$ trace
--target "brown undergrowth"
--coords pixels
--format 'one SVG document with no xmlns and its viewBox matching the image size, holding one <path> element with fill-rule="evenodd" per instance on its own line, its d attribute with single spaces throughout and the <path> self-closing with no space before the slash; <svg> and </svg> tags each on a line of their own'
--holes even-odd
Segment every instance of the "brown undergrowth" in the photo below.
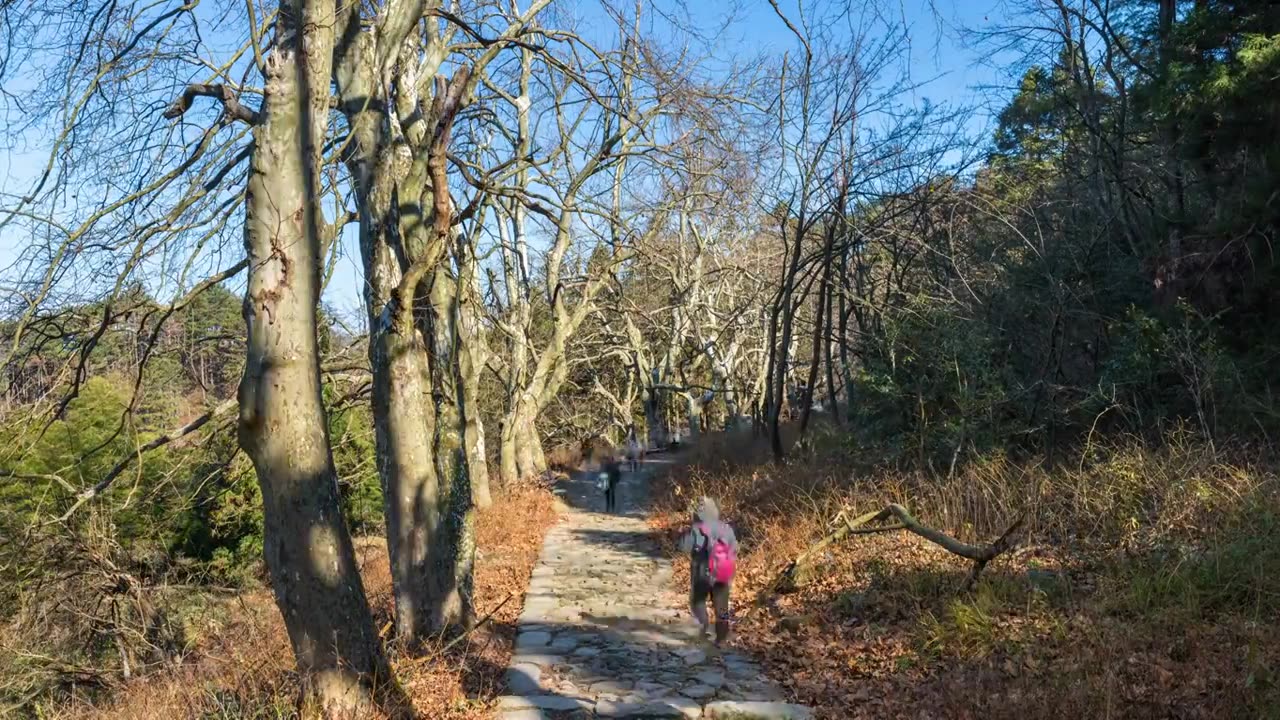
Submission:
<svg viewBox="0 0 1280 720">
<path fill-rule="evenodd" d="M 1264 451 L 1246 448 L 1215 452 L 1189 434 L 1174 434 L 1158 449 L 1131 442 L 1090 448 L 1083 460 L 1053 468 L 992 458 L 958 469 L 951 477 L 874 468 L 835 431 L 820 428 L 810 444 L 781 467 L 769 462 L 767 442 L 747 434 L 708 437 L 683 465 L 659 480 L 654 522 L 669 538 L 687 521 L 689 505 L 701 494 L 715 497 L 743 540 L 734 609 L 739 644 L 761 656 L 770 675 L 826 718 L 1280 718 L 1280 507 L 1277 476 Z M 913 535 L 898 532 L 849 538 L 821 559 L 809 585 L 779 597 L 761 592 L 787 562 L 829 531 L 828 523 L 840 510 L 875 511 L 891 501 L 904 504 L 921 520 L 967 541 L 989 542 L 1020 514 L 1026 519 L 1021 546 L 991 564 L 971 593 L 960 590 L 970 565 Z"/>
<path fill-rule="evenodd" d="M 262 589 L 229 599 L 211 600 L 202 618 L 204 623 L 198 643 L 178 666 L 124 684 L 103 703 L 68 703 L 50 716 L 58 718 L 101 718 L 113 720 L 142 720 L 190 718 L 205 720 L 278 719 L 296 717 L 297 679 L 284 626 L 268 590 Z M 476 602 L 479 618 L 494 613 L 487 623 L 449 651 L 441 652 L 442 643 L 413 654 L 392 649 L 392 662 L 397 675 L 421 717 L 444 720 L 477 720 L 491 717 L 493 701 L 501 691 L 502 676 L 511 654 L 523 595 L 547 530 L 555 521 L 554 497 L 542 486 L 527 485 L 498 494 L 492 507 L 479 513 L 477 528 Z M 362 576 L 380 628 L 385 628 L 391 616 L 392 604 L 390 573 L 384 540 L 371 538 L 356 541 Z"/>
</svg>

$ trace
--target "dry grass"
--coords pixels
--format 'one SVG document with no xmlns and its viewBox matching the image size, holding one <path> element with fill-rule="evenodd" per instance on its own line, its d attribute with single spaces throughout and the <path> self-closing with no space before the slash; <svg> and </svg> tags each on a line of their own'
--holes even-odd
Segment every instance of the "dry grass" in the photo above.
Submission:
<svg viewBox="0 0 1280 720">
<path fill-rule="evenodd" d="M 546 459 L 549 467 L 554 470 L 565 472 L 571 472 L 580 467 L 585 459 L 582 442 L 573 442 L 566 442 L 555 446 L 546 452 Z"/>
<path fill-rule="evenodd" d="M 1188 434 L 1176 434 L 1160 449 L 1126 442 L 1091 448 L 1083 462 L 1055 468 L 994 458 L 962 468 L 952 478 L 875 469 L 834 432 L 819 431 L 813 443 L 780 468 L 768 462 L 767 444 L 746 434 L 710 438 L 664 480 L 655 524 L 669 531 L 687 521 L 688 505 L 702 493 L 716 497 L 744 540 L 735 609 L 741 643 L 766 658 L 769 671 L 797 697 L 831 718 L 883 717 L 1014 718 L 1041 717 L 1280 717 L 1280 630 L 1280 484 L 1264 453 L 1242 448 L 1215 454 Z M 785 564 L 827 531 L 830 519 L 841 509 L 874 510 L 891 501 L 905 504 L 923 521 L 970 541 L 989 541 L 1016 516 L 1026 514 L 1027 532 L 1022 548 L 992 564 L 972 594 L 959 592 L 968 565 L 910 534 L 872 535 L 850 539 L 823 558 L 813 584 L 754 609 L 758 594 Z"/>
<path fill-rule="evenodd" d="M 52 718 L 99 718 L 115 720 L 288 718 L 297 717 L 298 682 L 286 633 L 269 591 L 260 590 L 210 605 L 199 643 L 179 666 L 129 682 L 103 702 L 68 702 L 41 717 Z M 544 487 L 530 485 L 507 490 L 496 497 L 493 507 L 479 514 L 477 532 L 476 600 L 478 613 L 484 617 L 510 597 L 486 625 L 445 655 L 436 647 L 411 655 L 393 650 L 392 662 L 398 677 L 422 717 L 445 720 L 478 720 L 491 717 L 493 700 L 500 693 L 502 677 L 514 644 L 515 621 L 520 612 L 523 593 L 539 553 L 543 536 L 555 519 L 554 499 Z M 390 573 L 384 541 L 370 537 L 356 542 L 362 577 L 380 626 L 390 618 L 392 605 Z"/>
</svg>

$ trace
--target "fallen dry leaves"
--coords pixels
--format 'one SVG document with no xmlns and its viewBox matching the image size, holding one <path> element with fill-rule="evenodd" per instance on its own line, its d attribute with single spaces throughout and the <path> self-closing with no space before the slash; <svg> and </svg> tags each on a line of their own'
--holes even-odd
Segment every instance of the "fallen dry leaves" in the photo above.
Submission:
<svg viewBox="0 0 1280 720">
<path fill-rule="evenodd" d="M 444 657 L 429 651 L 421 657 L 397 662 L 397 671 L 423 717 L 445 720 L 475 720 L 492 717 L 492 703 L 502 691 L 503 676 L 514 648 L 517 621 L 531 573 L 539 556 L 544 536 L 556 519 L 553 495 L 541 486 L 527 486 L 507 493 L 480 515 L 477 528 L 476 607 L 478 617 L 492 616 L 486 623 Z"/>
<path fill-rule="evenodd" d="M 484 720 L 493 716 L 492 705 L 501 690 L 502 677 L 514 646 L 515 626 L 524 594 L 544 536 L 556 518 L 553 495 L 543 486 L 531 485 L 510 489 L 495 498 L 494 506 L 478 513 L 475 589 L 478 618 L 493 614 L 486 624 L 443 654 L 440 643 L 413 654 L 392 650 L 392 663 L 421 717 L 443 720 Z M 286 633 L 270 594 L 264 588 L 224 602 L 210 615 L 209 626 L 198 644 L 176 668 L 137 679 L 102 703 L 67 703 L 53 717 L 122 720 L 200 718 L 291 717 L 297 698 L 297 680 Z M 391 618 L 392 601 L 390 573 L 384 540 L 364 537 L 356 542 L 365 587 L 380 628 Z"/>
<path fill-rule="evenodd" d="M 840 506 L 876 508 L 884 499 L 860 496 L 835 483 L 823 489 L 820 477 L 831 478 L 831 459 L 792 462 L 780 473 L 755 449 L 714 445 L 707 451 L 691 454 L 689 467 L 674 469 L 660 484 L 661 499 L 651 521 L 662 537 L 672 538 L 686 524 L 689 501 L 703 493 L 714 496 L 744 539 L 734 597 L 737 644 L 761 658 L 768 673 L 798 701 L 814 707 L 821 718 L 970 718 L 986 720 L 1040 718 L 1280 718 L 1280 630 L 1272 617 L 1260 622 L 1248 607 L 1207 617 L 1120 614 L 1111 609 L 1109 584 L 1100 580 L 1108 559 L 1104 550 L 1046 542 L 1021 549 L 992 563 L 971 595 L 959 591 L 968 566 L 919 538 L 901 533 L 855 537 L 832 549 L 812 582 L 791 595 L 764 597 L 760 593 L 787 562 L 824 533 L 824 524 Z M 1044 588 L 1032 582 L 1032 577 L 1060 578 L 1065 588 Z M 681 563 L 676 583 L 687 583 L 687 563 Z"/>
</svg>

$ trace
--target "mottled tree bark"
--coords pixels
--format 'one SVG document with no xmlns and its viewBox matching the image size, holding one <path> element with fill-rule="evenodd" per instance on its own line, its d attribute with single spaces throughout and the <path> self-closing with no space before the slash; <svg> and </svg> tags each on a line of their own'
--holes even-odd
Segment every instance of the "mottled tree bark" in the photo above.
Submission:
<svg viewBox="0 0 1280 720">
<path fill-rule="evenodd" d="M 443 171 L 443 154 L 467 73 L 460 73 L 451 84 L 438 77 L 432 113 L 425 117 L 417 93 L 416 62 L 401 62 L 394 94 L 389 97 L 377 71 L 382 57 L 400 52 L 400 41 L 417 20 L 396 14 L 383 17 L 378 32 L 367 31 L 358 5 L 344 6 L 343 37 L 334 74 L 342 108 L 353 132 L 346 159 L 355 180 L 360 217 L 362 258 L 365 270 L 365 301 L 370 325 L 369 350 L 373 380 L 372 398 L 379 473 L 383 488 L 398 637 L 409 642 L 420 642 L 445 628 L 469 624 L 470 555 L 460 563 L 457 548 L 470 546 L 470 497 L 458 513 L 454 488 L 469 484 L 466 462 L 454 458 L 462 433 L 456 397 L 452 292 L 439 309 L 430 300 L 436 270 L 447 264 L 448 217 L 438 218 L 453 212 L 447 189 L 437 198 L 435 175 Z M 401 6 L 398 11 L 416 17 L 413 7 Z"/>
<path fill-rule="evenodd" d="M 409 641 L 426 636 L 433 629 L 429 618 L 435 601 L 424 582 L 433 538 L 439 530 L 434 505 L 438 484 L 427 428 L 432 420 L 428 398 L 431 391 L 427 348 L 413 316 L 412 297 L 406 304 L 400 289 L 409 260 L 399 230 L 394 202 L 398 181 L 408 172 L 408 158 L 398 157 L 388 149 L 385 134 L 386 100 L 372 74 L 376 59 L 373 35 L 359 32 L 360 18 L 356 7 L 348 7 L 347 27 L 355 27 L 345 54 L 339 57 L 336 76 L 343 109 L 352 128 L 352 144 L 348 162 L 355 180 L 360 220 L 360 244 L 365 276 L 364 297 L 370 325 L 369 352 L 373 380 L 371 396 L 374 421 L 376 457 L 384 498 L 384 510 L 396 613 L 397 636 Z"/>
<path fill-rule="evenodd" d="M 431 509 L 433 533 L 431 539 L 430 558 L 418 579 L 432 603 L 428 626 L 432 632 L 469 627 L 473 621 L 472 574 L 474 555 L 474 505 L 464 440 L 467 410 L 461 391 L 462 380 L 459 359 L 458 311 L 456 300 L 456 283 L 445 264 L 438 264 L 419 300 L 419 323 L 430 344 L 429 353 L 431 418 L 428 435 L 437 483 Z"/>
<path fill-rule="evenodd" d="M 538 410 L 534 401 L 526 399 L 518 403 L 513 413 L 508 415 L 508 424 L 513 430 L 513 449 L 518 478 L 524 479 L 539 476 L 548 469 L 540 438 L 536 425 Z"/>
<path fill-rule="evenodd" d="M 483 310 L 478 267 L 472 246 L 464 245 L 459 248 L 458 323 L 460 346 L 461 398 L 466 410 L 465 415 L 464 440 L 474 503 L 479 508 L 489 507 L 492 503 L 484 424 L 479 409 L 481 381 L 489 353 L 481 320 Z"/>
<path fill-rule="evenodd" d="M 334 10 L 332 0 L 281 2 L 275 45 L 266 60 L 263 104 L 258 117 L 247 192 L 245 244 L 250 267 L 244 310 L 247 331 L 247 361 L 239 389 L 239 443 L 256 467 L 264 503 L 264 554 L 276 597 L 305 685 L 329 715 L 354 712 L 368 700 L 377 679 L 386 669 L 343 517 L 321 397 L 317 329 L 322 247 L 318 168 L 327 121 Z"/>
<path fill-rule="evenodd" d="M 370 318 L 369 350 L 373 377 L 372 397 L 378 467 L 384 494 L 384 509 L 396 611 L 397 636 L 410 641 L 428 636 L 436 628 L 432 616 L 438 599 L 427 581 L 427 569 L 432 563 L 433 542 L 442 530 L 436 509 L 439 484 L 429 431 L 435 420 L 430 402 L 432 387 L 427 347 L 410 309 L 402 309 L 397 294 L 403 278 L 390 246 L 374 227 L 367 234 L 362 226 L 362 249 L 366 270 L 366 303 Z"/>
</svg>

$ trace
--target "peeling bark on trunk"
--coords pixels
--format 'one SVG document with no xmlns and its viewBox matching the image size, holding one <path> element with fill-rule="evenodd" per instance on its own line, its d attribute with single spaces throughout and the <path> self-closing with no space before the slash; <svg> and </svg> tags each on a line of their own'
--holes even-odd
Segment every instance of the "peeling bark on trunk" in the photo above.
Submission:
<svg viewBox="0 0 1280 720">
<path fill-rule="evenodd" d="M 431 620 L 437 598 L 427 582 L 427 569 L 432 561 L 432 546 L 441 529 L 435 505 L 439 487 L 428 429 L 434 423 L 430 406 L 431 382 L 427 347 L 409 308 L 403 308 L 399 293 L 407 260 L 395 213 L 396 176 L 405 173 L 405 162 L 387 151 L 381 137 L 381 114 L 369 109 L 368 94 L 377 90 L 367 74 L 373 60 L 372 48 L 362 36 L 354 50 L 353 69 L 345 78 L 340 76 L 340 91 L 359 111 L 349 115 L 353 129 L 353 169 L 360 198 L 360 243 L 365 275 L 365 301 L 370 326 L 369 351 L 373 381 L 372 398 L 377 463 L 383 492 L 389 558 L 392 571 L 396 635 L 409 643 L 429 636 L 436 624 Z"/>
<path fill-rule="evenodd" d="M 464 386 L 462 396 L 468 408 L 465 423 L 465 447 L 472 488 L 473 500 L 477 508 L 486 508 L 492 505 L 491 481 L 486 446 L 484 425 L 479 409 L 480 381 L 480 372 L 472 368 L 483 368 L 483 359 L 477 359 L 467 350 L 462 364 Z"/>
<path fill-rule="evenodd" d="M 504 416 L 501 430 L 499 456 L 502 477 L 504 484 L 510 484 L 537 476 L 544 472 L 547 468 L 536 426 L 536 411 L 531 407 L 533 403 L 525 397 L 518 395 Z"/>
<path fill-rule="evenodd" d="M 305 3 L 281 3 L 276 44 L 266 60 L 264 94 L 255 140 L 247 192 L 245 244 L 250 268 L 244 308 L 247 331 L 247 361 L 239 389 L 238 441 L 256 468 L 264 503 L 264 553 L 276 598 L 308 692 L 330 716 L 357 712 L 369 699 L 375 684 L 390 681 L 358 570 L 351 540 L 343 519 L 321 395 L 317 331 L 322 247 L 318 168 L 327 119 L 334 7 L 332 1 L 316 0 Z"/>
<path fill-rule="evenodd" d="M 536 411 L 530 407 L 532 403 L 526 400 L 518 405 L 510 423 L 513 429 L 514 451 L 518 478 L 525 479 L 539 476 L 548 469 L 536 426 Z"/>
</svg>

